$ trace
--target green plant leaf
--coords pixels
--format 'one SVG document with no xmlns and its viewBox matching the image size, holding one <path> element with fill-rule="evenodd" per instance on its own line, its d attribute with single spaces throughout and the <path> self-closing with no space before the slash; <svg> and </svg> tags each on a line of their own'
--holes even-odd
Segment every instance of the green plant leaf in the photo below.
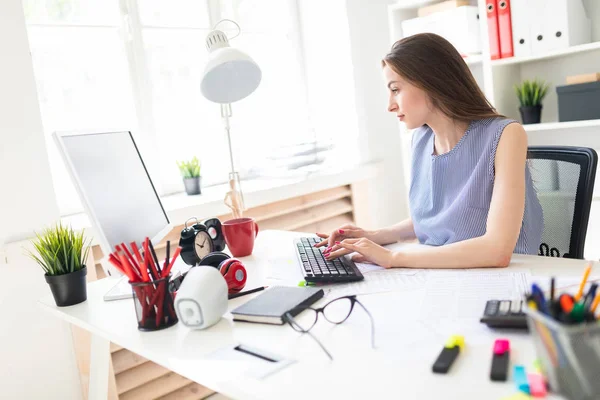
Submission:
<svg viewBox="0 0 600 400">
<path fill-rule="evenodd" d="M 541 105 L 542 101 L 546 95 L 548 90 L 548 86 L 545 82 L 538 79 L 532 80 L 525 80 L 520 83 L 522 84 L 515 85 L 515 92 L 519 101 L 520 106 L 536 106 Z"/>
<path fill-rule="evenodd" d="M 180 171 L 181 176 L 184 178 L 192 178 L 201 176 L 201 166 L 200 162 L 196 156 L 189 161 L 177 161 L 177 165 Z"/>
<path fill-rule="evenodd" d="M 59 223 L 53 227 L 45 229 L 41 234 L 36 233 L 36 237 L 32 243 L 32 247 L 35 252 L 28 250 L 28 255 L 40 265 L 47 275 L 59 275 L 74 272 L 83 268 L 90 250 L 89 246 L 85 239 L 83 232 L 79 233 L 75 233 L 71 227 L 66 227 Z"/>
</svg>

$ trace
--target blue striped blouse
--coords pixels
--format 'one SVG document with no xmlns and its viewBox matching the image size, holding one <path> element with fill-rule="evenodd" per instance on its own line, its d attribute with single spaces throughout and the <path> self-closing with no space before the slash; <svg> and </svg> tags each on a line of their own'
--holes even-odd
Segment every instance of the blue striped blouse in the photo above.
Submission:
<svg viewBox="0 0 600 400">
<path fill-rule="evenodd" d="M 472 121 L 460 141 L 447 153 L 434 156 L 434 133 L 427 125 L 415 130 L 412 139 L 412 159 L 411 182 L 409 194 L 410 210 L 415 232 L 420 243 L 434 246 L 448 244 L 485 235 L 495 176 L 494 165 L 496 149 L 504 128 L 509 124 L 516 121 L 500 118 Z M 543 229 L 543 213 L 532 180 L 528 165 L 525 168 L 526 189 L 524 216 L 514 253 L 529 254 L 537 254 Z"/>
</svg>

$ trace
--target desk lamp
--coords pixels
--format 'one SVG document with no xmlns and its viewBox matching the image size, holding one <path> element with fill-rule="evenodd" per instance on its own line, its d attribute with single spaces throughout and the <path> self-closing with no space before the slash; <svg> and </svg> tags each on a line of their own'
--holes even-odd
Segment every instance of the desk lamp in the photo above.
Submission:
<svg viewBox="0 0 600 400">
<path fill-rule="evenodd" d="M 232 211 L 235 218 L 240 218 L 245 207 L 239 176 L 235 169 L 230 134 L 230 127 L 229 120 L 232 115 L 231 103 L 242 99 L 254 92 L 260 83 L 262 74 L 260 68 L 249 55 L 229 45 L 229 40 L 223 31 L 216 29 L 218 25 L 225 21 L 231 22 L 237 26 L 239 32 L 232 39 L 238 36 L 241 32 L 241 28 L 235 21 L 224 19 L 217 23 L 213 29 L 206 37 L 206 47 L 209 53 L 201 82 L 201 91 L 204 97 L 213 102 L 221 104 L 221 115 L 227 135 L 231 168 L 229 175 L 229 191 L 224 198 L 225 203 Z"/>
</svg>

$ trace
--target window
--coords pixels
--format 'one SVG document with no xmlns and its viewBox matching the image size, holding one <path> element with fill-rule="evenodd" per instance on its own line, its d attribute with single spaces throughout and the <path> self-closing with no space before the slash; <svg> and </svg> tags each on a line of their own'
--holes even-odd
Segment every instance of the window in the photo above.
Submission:
<svg viewBox="0 0 600 400">
<path fill-rule="evenodd" d="M 348 113 L 352 90 L 343 91 L 341 80 L 350 77 L 335 66 L 341 48 L 349 63 L 349 45 L 334 46 L 316 43 L 320 33 L 301 34 L 308 24 L 301 22 L 297 0 L 103 0 L 24 0 L 24 5 L 44 127 L 48 139 L 54 130 L 98 131 L 103 130 L 132 130 L 160 194 L 179 192 L 184 189 L 175 162 L 197 155 L 202 161 L 203 186 L 225 183 L 230 169 L 226 137 L 220 114 L 220 106 L 203 98 L 200 92 L 200 80 L 207 53 L 204 43 L 206 35 L 221 18 L 236 20 L 243 31 L 236 38 L 237 28 L 226 21 L 217 27 L 226 32 L 232 45 L 248 53 L 261 67 L 263 76 L 259 88 L 247 98 L 232 104 L 231 132 L 236 168 L 243 179 L 304 173 L 325 166 L 324 161 L 333 162 L 335 154 L 347 153 L 356 131 L 356 121 L 328 111 Z M 62 214 L 81 212 L 82 208 L 63 163 L 50 139 L 47 141 L 57 200 Z M 345 14 L 337 9 L 337 20 L 344 22 Z M 351 82 L 346 82 L 347 89 L 353 89 Z M 322 87 L 310 88 L 311 82 Z"/>
<path fill-rule="evenodd" d="M 120 35 L 117 2 L 100 2 L 93 0 L 68 1 L 64 0 L 24 0 L 23 5 L 28 24 L 28 32 L 39 99 L 56 196 L 62 213 L 83 210 L 62 160 L 50 136 L 56 130 L 67 130 L 130 129 L 137 132 L 133 101 L 127 70 L 127 62 Z"/>
</svg>

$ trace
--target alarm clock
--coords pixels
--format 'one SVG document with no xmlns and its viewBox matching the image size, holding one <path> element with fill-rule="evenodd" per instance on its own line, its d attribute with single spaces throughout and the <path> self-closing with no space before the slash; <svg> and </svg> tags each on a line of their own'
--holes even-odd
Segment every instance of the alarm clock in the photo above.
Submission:
<svg viewBox="0 0 600 400">
<path fill-rule="evenodd" d="M 197 218 L 193 217 L 185 222 L 184 228 L 181 232 L 179 243 L 181 250 L 180 256 L 186 264 L 193 266 L 198 265 L 202 259 L 211 253 L 217 251 L 222 251 L 225 247 L 225 241 L 220 220 L 216 218 L 212 218 L 200 223 Z M 192 225 L 188 227 L 188 222 L 192 220 L 197 221 Z"/>
</svg>

